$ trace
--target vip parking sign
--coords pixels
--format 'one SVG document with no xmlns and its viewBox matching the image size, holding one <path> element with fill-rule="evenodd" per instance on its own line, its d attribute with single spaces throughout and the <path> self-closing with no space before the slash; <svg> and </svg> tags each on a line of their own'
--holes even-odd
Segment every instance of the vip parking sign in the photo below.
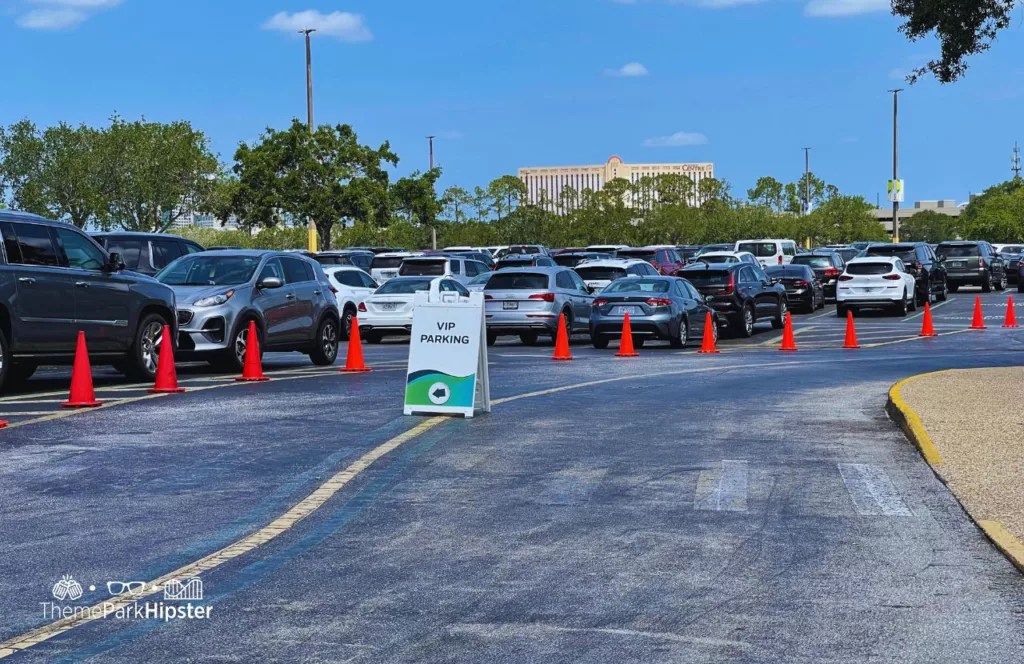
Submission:
<svg viewBox="0 0 1024 664">
<path fill-rule="evenodd" d="M 405 395 L 404 413 L 408 415 L 423 413 L 460 414 L 472 418 L 478 408 L 484 412 L 490 412 L 488 365 L 486 345 L 483 341 L 486 337 L 483 293 L 472 292 L 468 301 L 454 292 L 439 292 L 439 280 L 434 280 L 429 291 L 416 292 Z"/>
</svg>

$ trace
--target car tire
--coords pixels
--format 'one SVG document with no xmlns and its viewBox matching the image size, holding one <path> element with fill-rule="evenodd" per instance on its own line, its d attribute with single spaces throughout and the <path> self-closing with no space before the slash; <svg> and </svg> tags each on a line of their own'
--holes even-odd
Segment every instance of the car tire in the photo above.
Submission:
<svg viewBox="0 0 1024 664">
<path fill-rule="evenodd" d="M 537 344 L 538 338 L 538 333 L 525 333 L 519 335 L 520 340 L 523 345 L 528 346 L 533 346 Z"/>
<path fill-rule="evenodd" d="M 847 316 L 848 307 L 837 303 L 836 310 L 836 314 L 837 318 L 843 318 Z"/>
<path fill-rule="evenodd" d="M 908 296 L 905 290 L 903 294 L 902 300 L 896 303 L 897 308 L 896 311 L 899 316 L 904 317 L 908 314 Z"/>
<path fill-rule="evenodd" d="M 229 347 L 218 356 L 210 360 L 211 364 L 226 372 L 240 373 L 244 368 L 244 351 L 248 334 L 249 322 L 254 319 L 248 318 L 237 324 L 231 338 Z M 257 337 L 259 344 L 259 351 L 261 359 L 264 353 L 264 339 L 261 328 L 257 325 Z"/>
<path fill-rule="evenodd" d="M 944 281 L 942 285 L 942 288 L 936 297 L 938 301 L 946 301 L 948 298 L 948 293 L 949 291 L 948 284 Z"/>
<path fill-rule="evenodd" d="M 369 331 L 364 332 L 360 329 L 360 335 L 361 341 L 364 341 L 369 344 L 380 344 L 382 340 L 382 336 L 380 333 Z"/>
<path fill-rule="evenodd" d="M 347 341 L 350 339 L 351 329 L 351 325 L 357 314 L 355 308 L 349 305 L 350 306 L 346 306 L 342 314 L 342 319 L 339 331 L 339 338 L 343 341 Z"/>
<path fill-rule="evenodd" d="M 985 280 L 982 284 L 981 289 L 983 293 L 988 293 L 992 291 L 993 285 L 991 273 L 987 273 Z"/>
<path fill-rule="evenodd" d="M 669 339 L 670 345 L 673 348 L 680 349 L 685 348 L 688 338 L 688 326 L 685 318 L 681 318 L 676 336 Z"/>
<path fill-rule="evenodd" d="M 38 369 L 38 364 L 30 361 L 19 361 L 11 364 L 7 371 L 6 383 L 12 385 L 19 385 L 28 381 Z"/>
<path fill-rule="evenodd" d="M 154 313 L 149 313 L 140 320 L 135 333 L 135 338 L 123 363 L 123 372 L 129 379 L 141 382 L 146 382 L 155 380 L 163 328 L 168 323 L 161 315 Z"/>
<path fill-rule="evenodd" d="M 1006 289 L 1006 279 L 1005 274 L 1000 277 L 999 281 L 995 285 L 995 290 L 1000 292 Z"/>
<path fill-rule="evenodd" d="M 325 316 L 318 326 L 315 339 L 308 355 L 315 366 L 328 366 L 334 364 L 338 356 L 339 344 L 339 322 L 332 316 Z"/>
<path fill-rule="evenodd" d="M 633 344 L 634 348 L 642 348 L 645 343 L 645 339 L 634 336 L 633 339 Z"/>
<path fill-rule="evenodd" d="M 742 338 L 750 338 L 753 334 L 753 327 L 755 320 L 753 310 L 750 305 L 744 305 L 740 314 L 734 322 L 735 335 Z"/>
<path fill-rule="evenodd" d="M 788 310 L 788 306 L 785 299 L 780 299 L 776 316 L 772 318 L 771 324 L 774 329 L 783 329 L 785 322 L 786 314 Z"/>
<path fill-rule="evenodd" d="M 1018 281 L 1017 289 L 1018 293 L 1024 293 L 1024 281 Z"/>
<path fill-rule="evenodd" d="M 925 303 L 930 303 L 931 299 L 931 284 L 927 283 L 920 294 L 917 294 L 915 288 L 915 295 L 914 302 L 915 306 L 924 306 Z"/>
<path fill-rule="evenodd" d="M 959 284 L 948 284 L 947 286 L 949 294 L 950 293 L 954 293 L 958 292 L 959 288 Z"/>
<path fill-rule="evenodd" d="M 564 315 L 567 337 L 567 341 L 571 344 L 572 340 L 574 325 L 573 315 L 571 310 L 567 309 L 562 312 L 563 317 Z M 557 341 L 557 327 L 552 337 L 552 341 L 553 343 Z"/>
<path fill-rule="evenodd" d="M 11 372 L 12 366 L 10 352 L 7 338 L 3 331 L 0 331 L 0 393 L 8 386 L 8 378 Z"/>
<path fill-rule="evenodd" d="M 592 344 L 595 349 L 603 350 L 608 348 L 610 341 L 608 337 L 599 335 L 592 335 Z"/>
<path fill-rule="evenodd" d="M 916 297 L 912 297 L 908 299 L 908 311 L 912 312 L 916 311 L 918 306 Z"/>
<path fill-rule="evenodd" d="M 487 346 L 494 346 L 497 339 L 497 335 L 493 333 L 488 332 L 486 336 L 486 340 Z"/>
</svg>

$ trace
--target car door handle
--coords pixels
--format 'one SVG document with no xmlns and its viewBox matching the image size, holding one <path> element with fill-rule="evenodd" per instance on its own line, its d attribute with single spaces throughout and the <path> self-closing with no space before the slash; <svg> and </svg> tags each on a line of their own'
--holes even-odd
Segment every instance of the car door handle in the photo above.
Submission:
<svg viewBox="0 0 1024 664">
<path fill-rule="evenodd" d="M 35 283 L 35 279 L 33 278 L 28 277 L 18 278 L 18 282 L 21 283 L 31 284 Z"/>
<path fill-rule="evenodd" d="M 87 288 L 89 287 L 89 283 L 84 281 L 77 281 L 76 283 L 75 281 L 75 286 L 81 288 Z"/>
<path fill-rule="evenodd" d="M 291 300 L 296 298 L 295 294 L 287 294 L 285 298 Z"/>
<path fill-rule="evenodd" d="M 316 295 L 321 295 L 322 293 L 322 291 L 320 290 L 316 290 L 312 292 Z"/>
</svg>

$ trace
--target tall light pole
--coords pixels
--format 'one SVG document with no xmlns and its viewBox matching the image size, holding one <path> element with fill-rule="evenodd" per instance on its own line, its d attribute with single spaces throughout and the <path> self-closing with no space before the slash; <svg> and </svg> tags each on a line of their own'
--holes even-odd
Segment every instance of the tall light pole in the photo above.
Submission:
<svg viewBox="0 0 1024 664">
<path fill-rule="evenodd" d="M 805 153 L 805 199 L 803 211 L 804 217 L 810 213 L 810 195 L 809 164 L 809 155 L 810 147 L 804 147 L 803 149 Z M 810 249 L 811 239 L 808 235 L 806 239 L 806 248 Z"/>
<path fill-rule="evenodd" d="M 903 89 L 888 90 L 893 94 L 893 242 L 899 242 L 899 204 L 898 200 L 899 196 L 898 183 L 898 95 Z"/>
<path fill-rule="evenodd" d="M 433 171 L 434 165 L 433 139 L 435 138 L 434 134 L 427 137 L 429 142 L 429 169 Z"/>
<path fill-rule="evenodd" d="M 311 57 L 311 44 L 310 35 L 317 30 L 314 29 L 299 30 L 299 34 L 303 34 L 305 38 L 306 70 L 307 104 L 307 116 L 308 130 L 311 136 L 314 132 L 313 115 L 313 101 L 312 80 Z M 309 218 L 307 226 L 307 247 L 308 251 L 316 253 L 319 249 L 318 237 L 314 219 Z"/>
</svg>

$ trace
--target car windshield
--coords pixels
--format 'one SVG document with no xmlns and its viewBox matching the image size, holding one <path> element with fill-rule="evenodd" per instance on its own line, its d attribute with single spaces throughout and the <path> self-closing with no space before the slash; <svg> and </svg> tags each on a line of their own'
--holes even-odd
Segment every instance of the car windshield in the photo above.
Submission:
<svg viewBox="0 0 1024 664">
<path fill-rule="evenodd" d="M 692 271 L 688 270 L 679 274 L 684 277 L 696 287 L 711 286 L 723 286 L 728 284 L 730 276 L 728 272 L 718 271 Z"/>
<path fill-rule="evenodd" d="M 432 280 L 428 278 L 418 279 L 420 278 L 396 278 L 388 281 L 376 290 L 375 295 L 400 294 L 410 294 L 419 291 L 428 290 Z"/>
<path fill-rule="evenodd" d="M 638 259 L 650 262 L 655 260 L 656 256 L 656 251 L 638 250 L 621 250 L 617 252 L 617 257 L 622 258 Z"/>
<path fill-rule="evenodd" d="M 377 256 L 372 259 L 371 265 L 371 269 L 395 269 L 401 266 L 404 257 L 383 257 Z"/>
<path fill-rule="evenodd" d="M 1000 253 L 1017 254 L 1024 253 L 1024 246 L 1018 245 L 1008 245 L 1003 247 L 1000 251 Z"/>
<path fill-rule="evenodd" d="M 576 268 L 577 274 L 585 280 L 615 280 L 625 276 L 626 272 L 625 268 L 621 267 L 584 266 Z"/>
<path fill-rule="evenodd" d="M 548 276 L 544 274 L 519 272 L 513 273 L 496 273 L 487 283 L 484 290 L 535 290 L 548 288 Z"/>
<path fill-rule="evenodd" d="M 764 270 L 767 275 L 774 278 L 807 278 L 807 272 L 809 268 L 801 266 L 774 266 Z"/>
<path fill-rule="evenodd" d="M 414 261 L 407 261 L 402 262 L 398 272 L 400 276 L 443 276 L 445 272 L 446 261 L 443 259 L 433 261 L 424 261 L 420 260 Z"/>
<path fill-rule="evenodd" d="M 757 257 L 770 257 L 776 255 L 777 249 L 775 242 L 745 242 L 738 245 L 737 251 L 748 252 Z"/>
<path fill-rule="evenodd" d="M 169 265 L 156 275 L 156 279 L 165 284 L 172 286 L 216 286 L 237 285 L 249 282 L 261 260 L 259 256 L 222 256 L 206 254 L 197 254 L 180 258 Z"/>
<path fill-rule="evenodd" d="M 792 263 L 825 268 L 832 267 L 832 259 L 827 256 L 817 256 L 799 255 L 794 257 Z"/>
<path fill-rule="evenodd" d="M 727 251 L 733 251 L 733 245 L 720 244 L 715 245 L 708 245 L 703 247 L 696 252 L 697 256 L 712 252 Z"/>
<path fill-rule="evenodd" d="M 470 285 L 477 285 L 486 284 L 489 280 L 495 273 L 488 271 L 477 276 L 472 279 L 467 283 Z"/>
<path fill-rule="evenodd" d="M 946 245 L 940 244 L 935 253 L 940 257 L 969 257 L 978 256 L 980 252 L 978 245 Z"/>
<path fill-rule="evenodd" d="M 669 291 L 670 282 L 665 279 L 635 278 L 618 279 L 601 292 L 603 294 L 629 292 L 638 292 L 665 293 Z"/>
<path fill-rule="evenodd" d="M 868 263 L 853 263 L 846 266 L 846 273 L 854 275 L 878 275 L 887 274 L 895 269 L 892 264 L 884 263 Z"/>
</svg>

